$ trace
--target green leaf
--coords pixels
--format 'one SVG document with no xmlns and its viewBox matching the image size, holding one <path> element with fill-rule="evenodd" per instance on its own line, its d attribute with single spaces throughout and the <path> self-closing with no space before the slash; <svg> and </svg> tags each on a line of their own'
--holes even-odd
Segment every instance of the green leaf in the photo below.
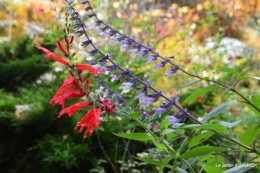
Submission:
<svg viewBox="0 0 260 173">
<path fill-rule="evenodd" d="M 131 113 L 128 115 L 132 118 L 136 118 L 140 117 L 142 113 L 140 112 L 133 112 L 135 113 Z"/>
<path fill-rule="evenodd" d="M 202 66 L 201 65 L 197 63 L 193 63 L 194 68 L 194 72 L 197 73 L 198 73 L 201 68 L 202 70 Z"/>
<path fill-rule="evenodd" d="M 183 141 L 180 147 L 178 148 L 177 153 L 180 154 L 183 149 L 186 145 L 187 141 L 187 136 Z"/>
<path fill-rule="evenodd" d="M 173 166 L 170 165 L 162 162 L 161 161 L 151 160 L 152 159 L 139 158 L 133 157 L 144 162 L 155 165 L 160 166 L 166 167 L 170 169 L 173 169 Z"/>
<path fill-rule="evenodd" d="M 238 70 L 237 72 L 234 68 L 225 67 L 223 68 L 217 69 L 216 71 L 226 72 L 232 74 L 238 74 Z"/>
<path fill-rule="evenodd" d="M 227 151 L 227 149 L 213 146 L 201 146 L 203 147 L 199 147 L 186 151 L 183 155 L 182 153 L 181 158 L 188 158 L 201 156 L 205 155 L 212 154 L 220 152 Z"/>
<path fill-rule="evenodd" d="M 136 108 L 139 102 L 138 100 L 134 100 L 131 106 L 132 113 L 133 112 L 135 112 L 135 108 Z"/>
<path fill-rule="evenodd" d="M 144 133 L 136 133 L 122 134 L 112 133 L 115 135 L 119 137 L 125 138 L 133 140 L 142 141 L 151 141 L 152 139 L 148 134 Z"/>
<path fill-rule="evenodd" d="M 258 136 L 260 133 L 260 125 L 251 125 L 251 127 L 250 127 L 242 134 L 240 138 L 240 142 L 248 146 L 250 146 L 253 142 Z M 241 150 L 246 150 L 245 148 L 241 147 L 240 146 Z"/>
<path fill-rule="evenodd" d="M 164 130 L 168 129 L 169 123 L 169 121 L 167 117 L 161 124 L 160 127 L 160 132 L 163 133 L 164 131 Z"/>
<path fill-rule="evenodd" d="M 181 88 L 184 88 L 198 82 L 202 80 L 192 80 L 188 82 Z"/>
<path fill-rule="evenodd" d="M 191 124 L 189 125 L 188 125 L 180 127 L 180 128 L 189 129 L 198 129 L 209 130 L 213 130 L 218 131 L 225 134 L 228 134 L 228 132 L 226 128 L 226 127 L 223 126 L 219 124 L 209 124 L 203 125 L 195 124 Z"/>
<path fill-rule="evenodd" d="M 260 77 L 246 76 L 238 76 L 237 79 L 238 81 L 241 80 L 248 78 L 259 80 L 260 80 Z"/>
<path fill-rule="evenodd" d="M 181 173 L 188 173 L 188 172 L 178 167 L 177 166 L 177 170 Z"/>
<path fill-rule="evenodd" d="M 165 164 L 167 164 L 174 158 L 170 155 L 168 156 L 166 156 L 162 162 Z M 166 168 L 164 166 L 160 166 L 160 168 L 158 172 L 159 173 L 163 173 L 163 169 Z"/>
<path fill-rule="evenodd" d="M 214 135 L 214 132 L 210 131 L 205 131 L 200 134 L 191 139 L 188 145 L 189 147 L 190 148 L 201 143 L 209 138 L 213 135 Z"/>
<path fill-rule="evenodd" d="M 231 128 L 232 128 L 237 125 L 242 121 L 240 120 L 232 123 L 221 121 L 219 121 L 220 124 L 230 129 Z"/>
<path fill-rule="evenodd" d="M 255 167 L 257 165 L 251 166 L 253 167 L 249 166 L 251 167 L 247 166 L 249 167 L 243 165 L 237 166 L 236 166 L 221 173 L 243 173 Z"/>
<path fill-rule="evenodd" d="M 203 118 L 201 122 L 204 123 L 205 123 L 210 119 L 221 112 L 222 112 L 233 105 L 234 104 L 238 102 L 234 101 L 230 101 L 232 102 L 227 102 L 220 105 L 215 108 L 206 115 L 207 116 Z"/>
<path fill-rule="evenodd" d="M 135 99 L 134 95 L 131 99 L 129 99 L 125 105 L 125 109 L 123 110 L 125 110 L 130 106 L 128 105 L 132 104 Z"/>
<path fill-rule="evenodd" d="M 200 88 L 196 90 L 187 97 L 183 102 L 184 103 L 188 102 L 195 99 L 197 97 L 202 95 L 206 93 L 214 90 L 218 88 L 218 86 L 208 86 L 210 87 Z"/>
<path fill-rule="evenodd" d="M 259 108 L 260 108 L 260 95 L 254 95 L 247 97 L 253 104 Z M 260 112 L 252 106 L 248 104 L 247 105 L 256 115 L 260 116 Z"/>
<path fill-rule="evenodd" d="M 156 141 L 153 141 L 154 144 L 158 149 L 168 152 L 168 151 L 167 147 L 163 144 Z"/>
</svg>

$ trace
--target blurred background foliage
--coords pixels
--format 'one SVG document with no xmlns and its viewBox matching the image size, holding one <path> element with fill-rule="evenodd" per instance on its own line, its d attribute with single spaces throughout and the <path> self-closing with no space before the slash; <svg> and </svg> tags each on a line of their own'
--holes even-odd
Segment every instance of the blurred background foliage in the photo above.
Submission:
<svg viewBox="0 0 260 173">
<path fill-rule="evenodd" d="M 72 119 L 65 116 L 56 121 L 55 117 L 61 108 L 49 106 L 49 100 L 53 96 L 65 77 L 70 73 L 59 65 L 45 62 L 44 55 L 34 48 L 35 44 L 44 46 L 49 49 L 58 52 L 54 40 L 62 38 L 62 30 L 64 23 L 64 1 L 59 1 L 1 0 L 0 5 L 0 127 L 0 164 L 3 172 L 40 172 L 44 173 L 65 172 L 112 172 L 112 169 L 101 149 L 103 147 L 118 169 L 120 168 L 122 172 L 156 172 L 157 168 L 133 160 L 130 156 L 149 155 L 153 158 L 155 152 L 152 145 L 131 141 L 128 150 L 124 150 L 128 142 L 124 139 L 115 137 L 111 132 L 131 131 L 135 126 L 119 115 L 109 115 L 99 129 L 99 132 L 83 141 L 81 135 L 73 132 L 74 125 L 86 111 L 79 111 Z M 110 24 L 114 28 L 134 38 L 138 41 L 153 48 L 165 57 L 174 56 L 174 62 L 191 73 L 198 72 L 200 76 L 214 78 L 227 85 L 232 85 L 235 81 L 230 80 L 230 74 L 215 71 L 222 67 L 231 67 L 236 69 L 240 75 L 246 75 L 259 76 L 260 18 L 260 0 L 138 0 L 92 0 L 99 18 Z M 192 102 L 181 104 L 188 95 L 197 88 L 208 86 L 210 84 L 203 82 L 199 82 L 185 88 L 185 84 L 192 81 L 190 77 L 179 72 L 169 78 L 163 76 L 168 66 L 156 72 L 153 68 L 155 63 L 146 64 L 142 59 L 138 59 L 120 51 L 119 45 L 115 45 L 96 34 L 93 41 L 103 49 L 111 54 L 113 58 L 117 63 L 134 71 L 145 80 L 149 78 L 156 89 L 160 89 L 168 96 L 180 95 L 180 105 L 186 107 L 198 118 L 202 117 L 216 106 L 223 102 L 239 99 L 234 95 L 221 90 L 199 96 Z M 253 122 L 259 124 L 259 118 L 244 105 L 230 108 L 223 114 L 219 115 L 219 119 L 229 121 L 244 120 L 242 124 L 236 127 L 235 131 L 238 135 Z M 245 79 L 237 84 L 240 91 L 247 96 L 252 95 L 258 98 L 259 90 L 259 82 L 251 79 Z M 114 82 L 112 88 L 118 88 L 121 84 Z M 84 10 L 83 5 L 78 5 L 76 9 Z M 75 50 L 82 48 L 75 43 Z M 131 97 L 132 93 L 128 93 L 125 97 Z M 154 106 L 160 106 L 158 101 Z M 91 86 L 95 88 L 95 82 Z"/>
</svg>

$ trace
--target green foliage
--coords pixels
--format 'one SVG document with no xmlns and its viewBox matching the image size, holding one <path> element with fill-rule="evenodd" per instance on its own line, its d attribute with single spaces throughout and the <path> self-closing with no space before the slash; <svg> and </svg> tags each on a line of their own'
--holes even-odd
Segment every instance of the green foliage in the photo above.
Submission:
<svg viewBox="0 0 260 173">
<path fill-rule="evenodd" d="M 1 77 L 0 82 L 0 88 L 10 91 L 17 89 L 18 86 L 25 86 L 32 82 L 49 69 L 47 65 L 46 60 L 41 56 L 39 51 L 37 50 L 31 45 L 32 41 L 27 35 L 21 39 L 13 40 L 10 42 L 5 42 L 1 45 L 0 50 L 0 73 Z"/>
</svg>

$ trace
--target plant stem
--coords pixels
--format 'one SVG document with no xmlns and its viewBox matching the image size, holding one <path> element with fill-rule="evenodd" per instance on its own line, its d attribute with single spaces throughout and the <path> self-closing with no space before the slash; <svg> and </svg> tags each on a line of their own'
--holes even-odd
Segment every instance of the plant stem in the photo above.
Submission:
<svg viewBox="0 0 260 173">
<path fill-rule="evenodd" d="M 161 139 L 154 133 L 148 128 L 144 125 L 143 124 L 139 119 L 135 118 L 134 119 L 135 121 L 150 134 L 155 138 L 153 139 L 159 140 L 159 142 L 163 144 L 171 153 L 171 154 L 176 156 L 176 153 L 174 149 L 168 145 L 165 141 Z M 181 158 L 179 158 L 188 168 L 192 173 L 195 173 L 194 169 L 191 166 L 185 159 Z"/>
</svg>

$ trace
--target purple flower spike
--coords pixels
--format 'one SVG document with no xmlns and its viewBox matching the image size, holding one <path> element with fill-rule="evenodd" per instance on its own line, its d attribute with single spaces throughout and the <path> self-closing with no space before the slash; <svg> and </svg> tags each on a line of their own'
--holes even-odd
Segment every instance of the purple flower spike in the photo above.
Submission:
<svg viewBox="0 0 260 173">
<path fill-rule="evenodd" d="M 122 42 L 121 49 L 124 51 L 126 51 L 131 45 L 133 41 L 132 39 L 125 39 L 127 40 L 122 40 L 121 44 Z"/>
<path fill-rule="evenodd" d="M 113 30 L 107 32 L 105 32 L 104 35 L 105 40 L 106 40 L 117 33 L 119 31 Z"/>
<path fill-rule="evenodd" d="M 122 93 L 128 93 L 132 87 L 132 83 L 126 82 L 121 84 L 123 85 L 118 88 L 121 89 L 122 89 Z"/>
<path fill-rule="evenodd" d="M 140 58 L 147 54 L 150 50 L 149 48 L 143 47 L 140 52 L 139 52 L 137 57 Z"/>
<path fill-rule="evenodd" d="M 137 44 L 133 46 L 133 49 L 129 50 L 130 56 L 132 56 L 139 51 L 142 47 L 142 46 L 143 45 Z"/>
<path fill-rule="evenodd" d="M 92 43 L 92 42 L 91 38 L 90 40 L 85 41 L 81 43 L 81 46 L 85 47 L 84 48 L 88 46 L 88 45 Z"/>
<path fill-rule="evenodd" d="M 179 98 L 179 97 L 177 94 L 173 99 L 168 102 L 164 102 L 163 105 L 158 108 L 153 108 L 153 110 L 159 113 L 162 113 L 166 111 L 173 105 L 174 105 Z"/>
<path fill-rule="evenodd" d="M 157 53 L 152 55 L 151 56 L 150 54 L 146 60 L 146 62 L 150 62 L 156 60 L 159 56 L 159 54 Z"/>
<path fill-rule="evenodd" d="M 130 71 L 130 70 L 126 68 L 118 77 L 118 79 L 120 79 L 124 80 L 128 77 L 130 76 L 128 75 L 132 74 L 130 73 L 134 71 Z"/>
<path fill-rule="evenodd" d="M 181 122 L 185 120 L 185 119 L 188 115 L 187 116 L 188 112 L 188 109 L 185 108 L 184 111 L 180 110 L 179 109 L 178 113 L 172 116 L 169 116 L 169 120 L 171 124 L 173 124 Z"/>
<path fill-rule="evenodd" d="M 173 124 L 181 122 L 181 119 L 178 118 L 174 116 L 168 116 L 168 117 L 170 124 Z"/>
<path fill-rule="evenodd" d="M 167 62 L 169 62 L 171 61 L 167 58 L 159 64 L 157 64 L 155 65 L 155 69 L 158 69 L 165 66 Z"/>
<path fill-rule="evenodd" d="M 155 99 L 154 100 L 153 102 L 159 101 L 158 100 L 160 97 L 162 93 L 163 92 L 159 91 L 153 94 L 148 95 L 148 97 Z"/>
<path fill-rule="evenodd" d="M 173 65 L 175 66 L 171 67 L 171 69 L 166 72 L 165 75 L 168 77 L 173 74 L 176 73 L 179 68 L 179 66 L 177 65 Z"/>
<path fill-rule="evenodd" d="M 102 22 L 103 21 L 99 20 L 98 21 L 91 23 L 87 26 L 88 29 L 92 29 L 100 25 Z"/>
<path fill-rule="evenodd" d="M 111 79 L 111 82 L 113 82 L 119 78 L 115 75 L 113 74 L 110 75 Z"/>
<path fill-rule="evenodd" d="M 127 101 L 127 100 L 119 96 L 117 96 L 117 98 L 116 103 L 122 105 L 124 105 Z"/>
<path fill-rule="evenodd" d="M 115 64 L 108 66 L 104 66 L 106 67 L 108 71 L 115 71 L 119 69 L 119 65 Z"/>
<path fill-rule="evenodd" d="M 111 39 L 114 43 L 118 43 L 125 39 L 125 37 L 127 36 L 123 35 L 119 37 L 115 37 Z"/>
<path fill-rule="evenodd" d="M 109 58 L 109 54 L 107 54 L 101 58 L 98 62 L 106 62 Z"/>
</svg>

